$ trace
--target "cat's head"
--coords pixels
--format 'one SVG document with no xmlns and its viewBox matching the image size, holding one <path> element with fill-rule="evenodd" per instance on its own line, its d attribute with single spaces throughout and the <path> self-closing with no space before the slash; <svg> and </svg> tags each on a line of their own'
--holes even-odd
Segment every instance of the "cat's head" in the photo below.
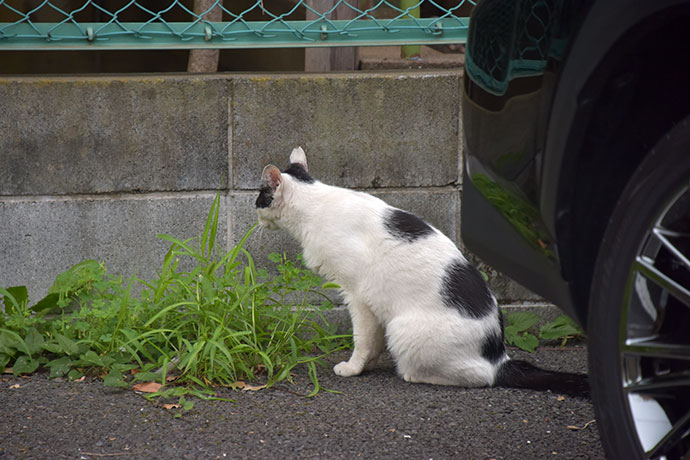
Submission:
<svg viewBox="0 0 690 460">
<path fill-rule="evenodd" d="M 308 172 L 306 155 L 302 147 L 296 147 L 292 152 L 289 158 L 289 167 L 282 172 L 275 165 L 267 165 L 262 171 L 261 188 L 256 201 L 256 205 L 259 222 L 262 227 L 272 230 L 278 229 L 286 202 L 290 200 L 295 189 L 301 184 L 310 184 L 315 182 Z"/>
</svg>

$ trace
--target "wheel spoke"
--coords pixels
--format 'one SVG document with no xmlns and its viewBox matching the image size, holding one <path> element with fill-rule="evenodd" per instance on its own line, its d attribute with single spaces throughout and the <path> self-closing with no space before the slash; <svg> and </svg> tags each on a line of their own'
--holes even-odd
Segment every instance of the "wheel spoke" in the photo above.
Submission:
<svg viewBox="0 0 690 460">
<path fill-rule="evenodd" d="M 690 375 L 684 374 L 668 374 L 670 375 L 657 376 L 649 378 L 645 378 L 641 380 L 624 384 L 624 389 L 629 392 L 642 392 L 654 390 L 666 389 L 680 387 L 688 387 L 690 392 Z"/>
<path fill-rule="evenodd" d="M 690 260 L 665 236 L 678 236 L 677 232 L 671 232 L 659 227 L 654 228 L 654 233 L 668 250 L 676 257 L 680 260 L 687 269 L 690 270 Z"/>
<path fill-rule="evenodd" d="M 680 301 L 690 308 L 690 290 L 681 285 L 657 269 L 653 264 L 641 257 L 638 257 L 634 264 L 633 269 L 646 278 L 666 290 Z"/>
<path fill-rule="evenodd" d="M 690 233 L 680 232 L 668 229 L 663 227 L 658 226 L 654 228 L 655 233 L 658 233 L 663 235 L 666 236 L 674 238 L 683 238 L 690 239 Z"/>
<path fill-rule="evenodd" d="M 664 343 L 646 339 L 639 340 L 629 340 L 623 345 L 621 350 L 623 354 L 644 357 L 680 360 L 686 360 L 690 361 L 690 345 Z"/>
<path fill-rule="evenodd" d="M 690 425 L 690 412 L 688 412 L 676 422 L 668 432 L 647 454 L 650 459 L 669 452 L 676 443 L 680 441 Z"/>
</svg>

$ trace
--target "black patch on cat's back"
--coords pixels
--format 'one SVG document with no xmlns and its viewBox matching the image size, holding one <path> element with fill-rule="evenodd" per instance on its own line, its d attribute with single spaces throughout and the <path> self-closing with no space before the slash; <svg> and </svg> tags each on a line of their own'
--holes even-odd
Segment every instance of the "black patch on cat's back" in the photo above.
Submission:
<svg viewBox="0 0 690 460">
<path fill-rule="evenodd" d="M 500 309 L 498 312 L 499 326 L 499 330 L 494 330 L 487 334 L 484 338 L 481 345 L 481 353 L 484 358 L 492 364 L 496 364 L 504 357 L 506 353 L 504 341 L 503 322 L 503 318 Z"/>
<path fill-rule="evenodd" d="M 465 261 L 458 259 L 453 262 L 447 267 L 443 278 L 441 290 L 441 295 L 446 306 L 457 309 L 465 316 L 476 319 L 481 319 L 494 312 L 495 306 L 487 284 L 479 271 L 473 266 Z"/>
<path fill-rule="evenodd" d="M 433 233 L 433 228 L 428 224 L 418 217 L 403 210 L 393 209 L 385 219 L 385 226 L 388 232 L 393 236 L 408 242 L 412 242 L 420 238 Z"/>
<path fill-rule="evenodd" d="M 297 163 L 291 163 L 288 167 L 283 173 L 289 174 L 296 179 L 301 182 L 308 183 L 310 184 L 316 182 L 307 171 L 301 164 Z"/>
<path fill-rule="evenodd" d="M 256 203 L 255 201 L 256 208 L 265 208 L 270 207 L 273 200 L 273 192 L 270 186 L 263 186 L 260 190 L 259 196 L 257 198 Z"/>
</svg>

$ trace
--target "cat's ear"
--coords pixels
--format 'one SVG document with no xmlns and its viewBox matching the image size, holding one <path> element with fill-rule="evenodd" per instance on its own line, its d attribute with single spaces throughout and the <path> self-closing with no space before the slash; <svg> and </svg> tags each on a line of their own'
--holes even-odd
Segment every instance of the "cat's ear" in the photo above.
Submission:
<svg viewBox="0 0 690 460">
<path fill-rule="evenodd" d="M 306 155 L 304 151 L 301 147 L 296 147 L 298 148 L 293 149 L 289 158 L 289 164 L 298 164 L 303 167 L 305 171 L 308 171 Z"/>
<path fill-rule="evenodd" d="M 282 182 L 282 177 L 280 171 L 276 166 L 272 165 L 268 165 L 263 169 L 262 176 L 262 184 L 271 188 L 272 191 L 275 191 Z"/>
</svg>

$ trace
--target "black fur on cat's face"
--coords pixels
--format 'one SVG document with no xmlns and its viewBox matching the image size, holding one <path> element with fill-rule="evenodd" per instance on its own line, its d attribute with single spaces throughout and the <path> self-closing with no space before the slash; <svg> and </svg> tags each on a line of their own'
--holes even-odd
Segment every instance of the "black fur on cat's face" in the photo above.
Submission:
<svg viewBox="0 0 690 460">
<path fill-rule="evenodd" d="M 288 174 L 296 180 L 304 183 L 311 184 L 315 181 L 308 172 L 306 155 L 301 147 L 296 147 L 292 152 L 289 158 L 288 168 L 281 173 L 278 168 L 272 165 L 267 165 L 262 172 L 262 183 L 259 194 L 255 203 L 257 209 L 263 209 L 271 207 L 277 194 L 280 194 L 283 183 L 282 174 Z"/>
<path fill-rule="evenodd" d="M 263 184 L 260 190 L 259 195 L 256 200 L 255 205 L 257 209 L 261 209 L 270 207 L 270 206 L 273 201 L 273 195 L 274 191 L 270 188 L 272 187 Z"/>
<path fill-rule="evenodd" d="M 301 147 L 297 147 L 291 153 L 288 167 L 282 172 L 275 166 L 267 164 L 262 173 L 261 186 L 255 204 L 260 223 L 264 228 L 273 229 L 278 228 L 278 222 L 280 219 L 280 208 L 283 202 L 284 187 L 290 187 L 291 180 L 284 181 L 285 174 L 298 183 L 313 184 L 315 181 L 309 174 L 305 154 Z"/>
<path fill-rule="evenodd" d="M 255 204 L 257 208 L 267 208 L 271 206 L 275 192 L 277 187 L 273 187 L 270 180 L 266 181 L 263 181 L 257 198 Z M 296 163 L 292 163 L 280 174 L 288 174 L 298 181 L 311 184 L 315 181 L 307 171 L 302 164 Z"/>
</svg>

